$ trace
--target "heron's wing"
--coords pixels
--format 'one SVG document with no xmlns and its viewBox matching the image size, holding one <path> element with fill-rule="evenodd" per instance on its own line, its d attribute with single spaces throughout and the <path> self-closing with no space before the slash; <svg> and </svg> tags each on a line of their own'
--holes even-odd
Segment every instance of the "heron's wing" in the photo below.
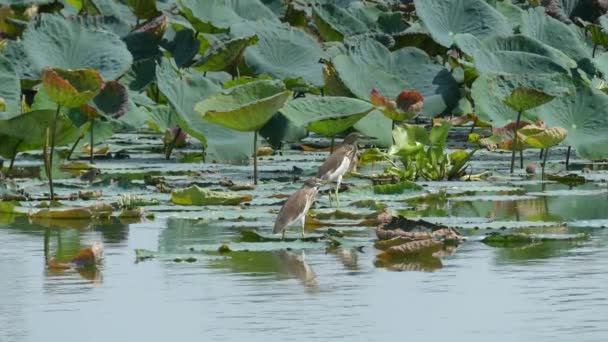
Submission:
<svg viewBox="0 0 608 342">
<path fill-rule="evenodd" d="M 290 196 L 284 204 L 280 211 L 278 215 L 273 229 L 273 233 L 278 233 L 295 221 L 303 212 L 306 208 L 307 200 L 310 196 L 314 196 L 315 190 L 310 188 L 303 187 L 298 190 Z"/>
<path fill-rule="evenodd" d="M 316 177 L 323 179 L 329 175 L 333 173 L 341 166 L 343 161 L 345 157 L 348 157 L 348 154 L 352 152 L 353 149 L 352 146 L 341 146 L 335 150 L 325 161 L 319 168 Z"/>
</svg>

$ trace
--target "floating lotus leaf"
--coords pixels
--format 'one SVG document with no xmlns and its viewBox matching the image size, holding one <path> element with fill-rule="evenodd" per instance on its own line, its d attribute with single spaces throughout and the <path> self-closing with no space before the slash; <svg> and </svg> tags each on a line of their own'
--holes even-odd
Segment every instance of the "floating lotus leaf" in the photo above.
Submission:
<svg viewBox="0 0 608 342">
<path fill-rule="evenodd" d="M 100 73 L 104 80 L 113 80 L 124 74 L 131 67 L 132 57 L 125 44 L 118 36 L 112 33 L 100 30 L 92 30 L 84 28 L 76 21 L 69 21 L 60 16 L 54 15 L 42 15 L 41 19 L 29 25 L 23 36 L 22 48 L 27 58 L 13 62 L 27 65 L 34 73 L 39 74 L 46 67 L 66 69 L 95 69 Z"/>
<path fill-rule="evenodd" d="M 351 127 L 358 121 L 374 109 L 374 106 L 367 102 L 353 98 L 325 96 L 326 97 L 308 97 L 291 101 L 280 110 L 286 117 L 297 125 L 304 127 L 316 133 L 328 136 L 333 136 L 346 130 Z"/>
<path fill-rule="evenodd" d="M 255 21 L 264 19 L 278 21 L 278 19 L 274 13 L 259 0 L 207 0 L 203 1 L 197 0 L 180 0 L 181 10 L 183 14 L 190 22 L 196 31 L 213 33 L 229 31 L 230 26 L 247 20 L 251 20 Z"/>
<path fill-rule="evenodd" d="M 245 62 L 250 70 L 259 75 L 270 75 L 279 79 L 296 78 L 300 77 L 316 86 L 324 85 L 321 72 L 322 66 L 318 61 L 325 53 L 318 42 L 304 31 L 287 25 L 266 21 L 245 23 L 233 26 L 231 32 L 239 34 L 255 33 L 259 38 L 258 43 L 246 49 L 245 54 Z"/>
<path fill-rule="evenodd" d="M 402 181 L 402 182 L 391 184 L 373 185 L 374 193 L 379 194 L 401 194 L 414 191 L 419 191 L 423 190 L 423 187 L 413 182 L 407 181 Z"/>
<path fill-rule="evenodd" d="M 481 40 L 469 34 L 461 34 L 456 36 L 455 41 L 458 47 L 465 53 L 473 58 L 475 67 L 479 73 L 489 73 L 535 74 L 558 73 L 568 74 L 570 69 L 576 68 L 576 62 L 559 50 L 546 45 L 535 39 L 524 35 L 494 36 Z"/>
<path fill-rule="evenodd" d="M 446 47 L 451 47 L 454 42 L 455 34 L 468 33 L 481 38 L 493 35 L 507 35 L 512 33 L 511 27 L 505 17 L 493 8 L 484 0 L 449 0 L 435 1 L 415 0 L 416 12 L 435 40 Z"/>
<path fill-rule="evenodd" d="M 532 88 L 524 87 L 521 86 L 514 89 L 509 96 L 504 99 L 504 103 L 508 106 L 515 111 L 520 113 L 537 107 L 551 101 L 554 97 L 540 90 Z"/>
<path fill-rule="evenodd" d="M 189 188 L 173 190 L 171 194 L 171 199 L 173 203 L 181 205 L 196 205 L 200 206 L 209 205 L 237 205 L 243 202 L 248 202 L 253 199 L 252 195 L 242 194 L 235 192 L 227 192 L 213 191 L 195 186 L 189 187 Z"/>
<path fill-rule="evenodd" d="M 335 56 L 332 61 L 340 81 L 358 98 L 367 100 L 372 89 L 377 89 L 380 94 L 398 94 L 405 89 L 416 89 L 424 98 L 424 106 L 422 112 L 426 115 L 432 117 L 452 108 L 457 104 L 460 97 L 460 93 L 458 85 L 449 71 L 429 58 L 422 50 L 410 47 L 404 48 L 391 52 L 380 43 L 371 38 L 364 38 L 346 54 Z"/>
<path fill-rule="evenodd" d="M 54 102 L 64 107 L 71 108 L 77 108 L 87 103 L 99 93 L 103 84 L 103 80 L 98 72 L 92 69 L 68 70 L 46 68 L 43 72 L 42 77 L 42 82 L 47 93 Z"/>
<path fill-rule="evenodd" d="M 224 161 L 243 161 L 248 159 L 253 149 L 251 134 L 235 131 L 213 123 L 202 121 L 194 109 L 196 103 L 220 91 L 221 87 L 216 84 L 210 79 L 205 77 L 199 72 L 185 72 L 181 75 L 177 73 L 168 60 L 163 60 L 162 64 L 158 66 L 156 72 L 159 89 L 167 98 L 177 115 L 177 121 L 182 129 L 192 136 L 204 143 L 206 156 L 209 160 Z"/>
<path fill-rule="evenodd" d="M 124 115 L 128 111 L 129 99 L 127 90 L 123 85 L 116 81 L 105 82 L 99 94 L 94 99 L 94 105 L 105 115 L 114 118 L 118 118 Z"/>
<path fill-rule="evenodd" d="M 226 71 L 230 72 L 234 75 L 236 75 L 235 69 L 242 59 L 245 49 L 249 46 L 255 44 L 258 40 L 257 35 L 245 37 L 234 38 L 226 42 L 218 42 L 210 48 L 200 61 L 196 62 L 193 66 L 193 68 L 199 71 Z"/>
<path fill-rule="evenodd" d="M 519 137 L 524 143 L 534 147 L 542 149 L 549 148 L 558 144 L 564 140 L 567 136 L 567 130 L 559 127 L 548 128 L 534 125 L 528 125 L 518 130 L 517 133 Z"/>
<path fill-rule="evenodd" d="M 516 128 L 519 129 L 529 125 L 532 123 L 525 121 L 520 121 L 518 126 L 516 122 L 511 122 L 503 127 L 493 127 L 491 136 L 486 138 L 479 139 L 478 142 L 489 150 L 494 150 L 498 148 L 505 150 L 512 150 L 515 136 Z M 526 147 L 522 140 L 518 140 L 518 145 L 515 150 L 521 150 Z"/>
<path fill-rule="evenodd" d="M 608 117 L 603 111 L 604 108 L 608 108 L 608 95 L 598 90 L 581 86 L 574 94 L 558 97 L 552 101 L 540 107 L 531 110 L 532 113 L 545 122 L 548 127 L 561 127 L 567 130 L 568 134 L 564 142 L 568 145 L 574 147 L 578 156 L 589 159 L 602 159 L 608 157 L 608 136 L 604 133 L 608 131 Z"/>
<path fill-rule="evenodd" d="M 283 83 L 279 81 L 262 80 L 234 87 L 214 95 L 196 104 L 195 109 L 205 121 L 215 123 L 239 131 L 257 131 L 282 107 L 291 95 L 291 92 L 287 91 Z"/>
<path fill-rule="evenodd" d="M 93 214 L 89 208 L 68 208 L 66 209 L 62 208 L 60 209 L 42 209 L 38 211 L 30 213 L 29 217 L 33 219 L 72 219 L 89 220 L 93 218 Z"/>
</svg>

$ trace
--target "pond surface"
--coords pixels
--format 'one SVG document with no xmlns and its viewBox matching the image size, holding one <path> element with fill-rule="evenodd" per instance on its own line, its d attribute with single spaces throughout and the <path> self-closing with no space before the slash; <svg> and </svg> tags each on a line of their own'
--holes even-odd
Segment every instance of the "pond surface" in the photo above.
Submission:
<svg viewBox="0 0 608 342">
<path fill-rule="evenodd" d="M 256 190 L 252 205 L 228 207 L 184 207 L 170 204 L 166 193 L 159 204 L 145 208 L 157 217 L 131 223 L 114 218 L 101 222 L 29 222 L 27 217 L 0 216 L 0 341 L 162 341 L 195 340 L 230 341 L 389 341 L 399 336 L 414 341 L 604 341 L 608 340 L 608 229 L 608 192 L 604 182 L 591 182 L 575 188 L 521 177 L 474 182 L 423 182 L 424 192 L 396 196 L 378 195 L 353 187 L 340 196 L 344 211 L 364 215 L 374 211 L 353 207 L 353 201 L 373 198 L 388 205 L 395 213 L 458 226 L 469 239 L 454 250 L 429 261 L 406 260 L 385 266 L 376 261 L 374 226 L 361 225 L 361 218 L 326 219 L 318 228 L 320 232 L 329 227 L 347 232 L 354 245 L 330 249 L 323 243 L 253 243 L 240 241 L 240 230 L 253 228 L 268 234 L 282 200 L 269 195 L 294 191 L 302 182 L 277 181 L 273 168 L 288 170 L 299 160 L 285 155 L 281 161 L 261 162 L 262 177 L 268 177 Z M 480 243 L 478 238 L 489 231 L 513 230 L 558 234 L 588 232 L 591 237 L 588 241 L 539 243 L 513 248 L 497 248 Z M 50 271 L 46 266 L 46 256 L 67 257 L 96 241 L 104 241 L 105 258 L 97 271 Z M 137 180 L 129 188 L 103 182 L 92 186 L 111 198 L 124 190 L 144 196 L 150 192 Z M 215 182 L 223 175 L 248 175 L 248 167 L 224 167 L 206 166 L 223 174 L 204 173 L 200 182 Z M 316 212 L 332 214 L 325 194 L 318 199 Z M 122 173 L 141 172 L 141 164 L 127 163 L 120 166 Z M 155 257 L 148 260 L 136 260 L 135 249 L 149 250 Z M 77 184 L 68 180 L 59 183 L 59 191 L 72 191 Z M 234 252 L 223 255 L 212 252 L 226 242 Z M 45 185 L 27 179 L 20 184 L 31 190 Z M 152 158 L 145 170 L 161 169 L 163 164 Z M 351 185 L 370 184 L 365 180 L 351 178 L 345 182 Z M 120 169 L 110 161 L 97 164 L 108 170 Z M 200 168 L 199 164 L 173 164 L 172 168 Z M 171 182 L 185 182 L 187 177 L 175 175 Z M 445 195 L 422 200 L 424 193 Z M 311 173 L 317 163 L 311 163 L 304 175 Z M 604 170 L 592 175 L 605 179 Z"/>
</svg>

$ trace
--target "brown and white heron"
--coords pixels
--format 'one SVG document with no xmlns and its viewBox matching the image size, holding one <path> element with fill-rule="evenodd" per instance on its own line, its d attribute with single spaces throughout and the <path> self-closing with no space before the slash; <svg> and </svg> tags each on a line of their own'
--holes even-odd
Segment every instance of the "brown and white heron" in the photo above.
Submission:
<svg viewBox="0 0 608 342">
<path fill-rule="evenodd" d="M 339 206 L 339 197 L 338 193 L 343 176 L 347 172 L 353 167 L 356 162 L 358 149 L 357 144 L 357 140 L 365 136 L 357 132 L 354 132 L 347 135 L 344 139 L 342 144 L 338 147 L 332 153 L 319 168 L 316 177 L 327 182 L 335 182 L 336 186 L 335 193 L 337 205 Z M 330 202 L 331 200 L 331 193 L 330 195 Z"/>
<path fill-rule="evenodd" d="M 284 239 L 286 228 L 296 222 L 299 222 L 302 228 L 302 237 L 304 237 L 305 217 L 314 202 L 319 187 L 325 183 L 324 181 L 317 178 L 311 178 L 304 183 L 301 188 L 291 195 L 283 205 L 276 219 L 273 230 L 273 235 L 282 232 L 282 239 Z"/>
</svg>

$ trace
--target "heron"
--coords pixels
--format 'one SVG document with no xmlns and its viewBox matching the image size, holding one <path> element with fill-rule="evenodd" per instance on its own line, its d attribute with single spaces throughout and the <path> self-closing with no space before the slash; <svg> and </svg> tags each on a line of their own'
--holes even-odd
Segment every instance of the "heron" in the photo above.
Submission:
<svg viewBox="0 0 608 342">
<path fill-rule="evenodd" d="M 325 183 L 325 181 L 315 178 L 311 178 L 304 183 L 301 188 L 291 195 L 283 205 L 275 221 L 273 231 L 273 235 L 282 232 L 282 241 L 284 238 L 286 228 L 296 222 L 300 222 L 302 229 L 302 237 L 304 237 L 305 219 L 307 213 L 314 202 L 319 187 Z"/>
<path fill-rule="evenodd" d="M 356 162 L 357 156 L 357 140 L 365 135 L 357 132 L 354 132 L 347 135 L 344 139 L 342 144 L 338 147 L 332 153 L 319 168 L 316 177 L 329 182 L 336 182 L 336 186 L 335 193 L 337 205 L 339 206 L 339 197 L 338 193 L 342 179 L 345 173 L 349 171 Z M 330 194 L 330 203 L 331 201 L 331 192 Z"/>
</svg>

